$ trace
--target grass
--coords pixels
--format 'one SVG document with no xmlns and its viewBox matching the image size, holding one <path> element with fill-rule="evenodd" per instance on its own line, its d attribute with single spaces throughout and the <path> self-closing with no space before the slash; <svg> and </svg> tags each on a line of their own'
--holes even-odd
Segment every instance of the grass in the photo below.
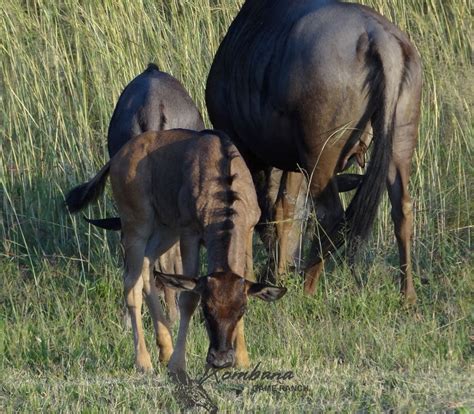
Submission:
<svg viewBox="0 0 474 414">
<path fill-rule="evenodd" d="M 63 212 L 63 192 L 90 177 L 106 159 L 106 130 L 114 105 L 123 87 L 151 61 L 181 80 L 204 113 L 204 84 L 215 50 L 239 6 L 238 2 L 221 0 L 101 2 L 70 0 L 4 1 L 0 13 L 0 196 L 2 203 L 0 214 L 0 412 L 61 411 L 178 411 L 176 391 L 152 352 L 156 368 L 155 375 L 141 375 L 134 372 L 132 336 L 121 323 L 122 295 L 118 238 Z M 246 322 L 249 351 L 254 365 L 259 361 L 264 370 L 293 371 L 295 376 L 289 385 L 307 385 L 306 392 L 251 392 L 251 385 L 242 381 L 208 381 L 204 387 L 222 412 L 268 412 L 441 411 L 473 412 L 473 345 L 472 185 L 473 177 L 471 108 L 474 100 L 469 36 L 473 28 L 468 0 L 446 2 L 406 0 L 366 1 L 408 32 L 422 55 L 424 67 L 423 105 L 418 148 L 414 158 L 411 189 L 415 202 L 414 267 L 419 303 L 413 310 L 403 309 L 394 280 L 398 259 L 386 199 L 381 206 L 372 239 L 362 257 L 369 285 L 359 290 L 343 263 L 331 263 L 315 298 L 303 298 L 301 280 L 294 276 L 288 279 L 289 294 L 271 307 L 256 300 L 250 306 Z M 196 317 L 189 336 L 189 365 L 191 377 L 202 372 L 207 343 L 205 330 Z M 114 212 L 109 194 L 93 209 L 95 217 Z M 255 267 L 263 267 L 263 255 L 258 254 Z"/>
</svg>

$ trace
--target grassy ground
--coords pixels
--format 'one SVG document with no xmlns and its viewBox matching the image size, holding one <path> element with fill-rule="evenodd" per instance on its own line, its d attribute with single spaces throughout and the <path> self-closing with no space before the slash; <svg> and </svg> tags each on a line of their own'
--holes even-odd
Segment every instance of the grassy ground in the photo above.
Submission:
<svg viewBox="0 0 474 414">
<path fill-rule="evenodd" d="M 2 203 L 0 223 L 0 411 L 178 411 L 180 398 L 156 360 L 155 375 L 140 375 L 134 372 L 132 335 L 122 327 L 121 274 L 117 236 L 89 227 L 78 217 L 67 216 L 62 207 L 63 192 L 92 175 L 106 158 L 106 131 L 113 107 L 123 86 L 152 61 L 181 80 L 204 112 L 204 83 L 214 53 L 239 4 L 223 0 L 107 2 L 79 1 L 3 1 L 0 11 L 0 195 Z M 398 259 L 386 199 L 380 211 L 372 239 L 362 257 L 369 284 L 360 291 L 342 263 L 331 263 L 315 298 L 303 298 L 301 280 L 294 276 L 288 280 L 289 294 L 272 306 L 256 301 L 250 305 L 246 324 L 249 349 L 253 364 L 260 363 L 260 370 L 293 371 L 295 378 L 282 384 L 307 386 L 301 391 L 252 392 L 252 382 L 209 379 L 204 385 L 211 399 L 223 412 L 384 411 L 474 411 L 473 348 L 473 327 L 472 196 L 473 177 L 471 108 L 474 100 L 469 41 L 472 20 L 468 1 L 371 0 L 367 1 L 409 33 L 424 59 L 424 87 L 422 121 L 411 184 L 415 205 L 414 265 L 419 305 L 410 311 L 402 308 L 394 281 Z M 189 365 L 192 378 L 202 373 L 208 339 L 197 317 L 191 329 L 189 345 Z M 110 197 L 105 195 L 93 210 L 95 216 L 114 212 Z M 263 267 L 264 259 L 260 253 L 255 267 Z"/>
</svg>

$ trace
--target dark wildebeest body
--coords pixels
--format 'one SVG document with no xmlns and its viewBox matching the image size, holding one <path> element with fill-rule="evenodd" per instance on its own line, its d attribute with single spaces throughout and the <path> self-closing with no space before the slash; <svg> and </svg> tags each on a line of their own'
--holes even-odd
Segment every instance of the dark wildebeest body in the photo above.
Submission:
<svg viewBox="0 0 474 414">
<path fill-rule="evenodd" d="M 156 65 L 150 64 L 146 70 L 129 83 L 120 96 L 109 125 L 108 134 L 108 151 L 111 159 L 127 141 L 147 131 L 158 131 L 170 129 L 181 128 L 199 131 L 204 129 L 204 124 L 200 112 L 191 98 L 179 81 L 170 75 L 160 71 Z"/>
<path fill-rule="evenodd" d="M 199 131 L 204 129 L 204 124 L 199 111 L 192 99 L 179 81 L 169 74 L 160 71 L 156 65 L 150 63 L 146 70 L 132 80 L 125 88 L 120 96 L 109 124 L 107 142 L 110 159 L 131 139 L 147 131 L 158 131 L 177 128 L 182 128 Z M 157 263 L 157 270 L 167 273 L 182 273 L 182 269 L 179 245 L 175 244 L 166 254 L 162 255 Z M 166 303 L 168 307 L 170 319 L 173 323 L 177 316 L 175 301 L 176 291 L 163 286 Z M 88 221 L 99 227 L 111 230 L 119 230 L 121 226 L 119 217 L 117 217 L 104 219 Z"/>
<path fill-rule="evenodd" d="M 316 205 L 322 235 L 315 238 L 306 273 L 305 292 L 312 293 L 323 267 L 323 257 L 343 243 L 342 230 L 346 222 L 351 256 L 360 241 L 367 236 L 373 222 L 383 189 L 387 185 L 392 208 L 392 216 L 399 248 L 403 291 L 408 302 L 416 301 L 411 271 L 410 242 L 412 231 L 412 206 L 408 188 L 411 159 L 415 145 L 420 112 L 421 68 L 419 56 L 405 34 L 369 7 L 336 1 L 247 0 L 232 24 L 220 46 L 210 71 L 206 91 L 206 100 L 210 118 L 214 126 L 227 132 L 243 154 L 254 175 L 268 165 L 292 172 L 302 167 L 310 178 L 309 188 Z M 338 193 L 336 174 L 345 168 L 350 155 L 361 155 L 366 145 L 366 133 L 371 126 L 373 133 L 373 149 L 366 173 L 345 214 Z"/>
</svg>

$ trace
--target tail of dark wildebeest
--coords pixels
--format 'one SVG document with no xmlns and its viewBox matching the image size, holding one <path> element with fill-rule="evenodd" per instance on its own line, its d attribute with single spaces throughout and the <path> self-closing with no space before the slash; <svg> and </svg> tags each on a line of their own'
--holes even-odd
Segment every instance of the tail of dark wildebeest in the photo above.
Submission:
<svg viewBox="0 0 474 414">
<path fill-rule="evenodd" d="M 71 213 L 75 213 L 81 210 L 94 201 L 103 193 L 106 181 L 109 174 L 110 166 L 110 161 L 88 182 L 80 185 L 71 190 L 67 195 L 65 201 L 68 209 Z"/>
<path fill-rule="evenodd" d="M 350 256 L 353 257 L 361 241 L 367 238 L 373 225 L 381 198 L 385 188 L 392 155 L 393 138 L 395 125 L 395 116 L 399 93 L 405 74 L 404 56 L 397 40 L 390 34 L 382 30 L 376 30 L 368 38 L 366 61 L 369 71 L 366 81 L 366 86 L 369 91 L 369 100 L 367 109 L 359 125 L 365 127 L 370 119 L 372 125 L 374 142 L 369 164 L 367 170 L 357 191 L 346 211 L 346 228 L 348 233 L 349 251 Z"/>
</svg>

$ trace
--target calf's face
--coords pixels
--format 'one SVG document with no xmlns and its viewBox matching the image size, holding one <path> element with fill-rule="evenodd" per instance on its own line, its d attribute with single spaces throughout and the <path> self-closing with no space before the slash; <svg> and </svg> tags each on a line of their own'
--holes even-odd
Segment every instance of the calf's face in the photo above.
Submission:
<svg viewBox="0 0 474 414">
<path fill-rule="evenodd" d="M 157 275 L 163 283 L 174 288 L 191 291 L 200 295 L 202 308 L 210 343 L 206 362 L 215 368 L 224 368 L 234 365 L 234 344 L 237 332 L 235 327 L 244 314 L 247 306 L 248 296 L 255 296 L 266 301 L 273 301 L 282 297 L 286 292 L 286 288 L 251 282 L 231 272 L 218 272 L 199 278 L 192 278 L 180 275 L 173 275 L 158 273 Z"/>
</svg>

